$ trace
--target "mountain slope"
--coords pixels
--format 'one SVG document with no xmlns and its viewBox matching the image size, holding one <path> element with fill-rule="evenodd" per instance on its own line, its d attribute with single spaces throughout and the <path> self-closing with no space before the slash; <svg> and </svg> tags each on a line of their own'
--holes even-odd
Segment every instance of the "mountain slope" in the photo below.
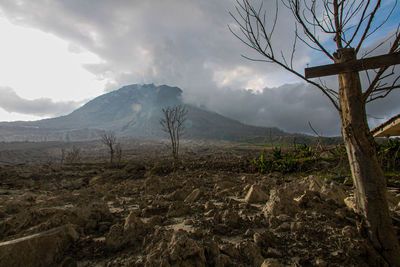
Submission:
<svg viewBox="0 0 400 267">
<path fill-rule="evenodd" d="M 161 108 L 173 105 L 183 104 L 181 98 L 182 90 L 178 88 L 164 85 L 156 86 L 152 84 L 142 85 L 135 84 L 126 86 L 95 98 L 66 116 L 29 122 L 0 123 L 0 137 L 3 128 L 14 127 L 15 130 L 26 132 L 32 137 L 35 131 L 42 134 L 47 131 L 47 140 L 51 140 L 52 133 L 64 132 L 67 137 L 70 131 L 81 131 L 86 128 L 89 135 L 86 139 L 91 139 L 98 135 L 97 130 L 112 130 L 120 136 L 128 136 L 152 138 L 165 137 L 158 120 L 162 117 Z M 188 116 L 186 123 L 186 138 L 199 138 L 228 140 L 267 135 L 282 136 L 287 134 L 276 128 L 269 128 L 250 126 L 209 111 L 187 104 Z M 61 139 L 58 133 L 56 140 Z"/>
</svg>

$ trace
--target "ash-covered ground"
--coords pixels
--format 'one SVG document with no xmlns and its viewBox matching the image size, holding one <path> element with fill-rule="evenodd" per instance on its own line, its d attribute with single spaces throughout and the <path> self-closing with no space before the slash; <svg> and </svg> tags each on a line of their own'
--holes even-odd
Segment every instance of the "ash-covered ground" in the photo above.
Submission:
<svg viewBox="0 0 400 267">
<path fill-rule="evenodd" d="M 262 152 L 261 148 L 229 144 L 207 144 L 197 145 L 191 142 L 184 144 L 181 156 L 181 162 L 175 166 L 168 155 L 168 147 L 164 144 L 127 149 L 122 162 L 116 165 L 105 164 L 106 150 L 88 150 L 79 163 L 62 164 L 57 160 L 43 160 L 48 163 L 15 163 L 0 167 L 0 266 L 277 266 L 377 266 L 384 265 L 379 256 L 370 246 L 363 233 L 361 219 L 354 211 L 353 189 L 351 185 L 345 185 L 333 175 L 322 175 L 322 170 L 333 173 L 339 162 L 328 158 L 315 160 L 312 166 L 305 166 L 301 173 L 286 174 L 275 172 L 261 174 L 253 167 L 252 160 Z M 395 226 L 399 229 L 400 216 L 399 195 L 396 186 L 390 188 L 389 198 Z M 96 158 L 93 153 L 104 153 Z"/>
</svg>

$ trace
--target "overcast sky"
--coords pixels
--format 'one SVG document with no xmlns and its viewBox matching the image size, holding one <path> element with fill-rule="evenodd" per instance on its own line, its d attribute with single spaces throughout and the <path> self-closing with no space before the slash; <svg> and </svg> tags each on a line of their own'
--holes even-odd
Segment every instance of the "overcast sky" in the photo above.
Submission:
<svg viewBox="0 0 400 267">
<path fill-rule="evenodd" d="M 323 135 L 340 135 L 340 125 L 337 112 L 319 90 L 306 84 L 274 65 L 246 60 L 240 55 L 257 56 L 228 31 L 228 25 L 235 26 L 228 11 L 234 11 L 235 1 L 231 0 L 116 0 L 112 1 L 106 0 L 0 0 L 0 31 L 2 35 L 0 47 L 0 120 L 31 120 L 67 114 L 93 97 L 128 84 L 141 83 L 165 84 L 180 87 L 184 92 L 185 102 L 196 104 L 249 124 L 264 126 L 274 126 L 290 132 L 310 132 L 308 121 Z M 368 109 L 370 126 L 374 127 L 399 111 L 400 93 L 396 92 L 386 99 L 374 102 Z M 290 49 L 293 36 L 294 23 L 286 11 L 281 11 L 274 41 L 284 50 Z M 325 57 L 300 46 L 296 51 L 295 67 L 303 72 L 304 67 L 330 63 Z M 393 29 L 398 20 L 398 16 L 393 20 L 367 44 L 377 42 Z M 337 86 L 337 77 L 327 78 L 327 83 L 333 87 Z M 394 0 L 386 0 L 384 5 L 389 4 Z M 394 12 L 400 14 L 398 7 Z M 271 1 L 263 1 L 268 5 Z"/>
</svg>

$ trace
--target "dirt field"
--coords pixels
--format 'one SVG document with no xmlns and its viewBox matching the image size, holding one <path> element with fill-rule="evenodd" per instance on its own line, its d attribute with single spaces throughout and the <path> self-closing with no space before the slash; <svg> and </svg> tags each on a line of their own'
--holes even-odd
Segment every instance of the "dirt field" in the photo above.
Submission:
<svg viewBox="0 0 400 267">
<path fill-rule="evenodd" d="M 81 144 L 82 156 L 79 163 L 60 164 L 60 149 L 65 143 L 49 146 L 33 144 L 30 148 L 3 147 L 1 160 L 9 163 L 0 168 L 0 243 L 0 266 L 13 265 L 30 266 L 233 266 L 378 266 L 382 264 L 381 259 L 364 238 L 359 217 L 353 211 L 352 185 L 344 185 L 333 175 L 322 175 L 321 170 L 333 170 L 338 163 L 333 160 L 318 160 L 312 168 L 306 168 L 300 173 L 284 174 L 277 172 L 258 174 L 251 161 L 262 153 L 263 148 L 227 143 L 205 143 L 186 142 L 182 150 L 182 162 L 174 169 L 169 157 L 167 143 L 143 143 L 132 141 L 125 143 L 125 154 L 120 166 L 111 166 L 104 162 L 108 156 L 105 148 L 98 142 Z M 391 208 L 396 228 L 400 228 L 400 212 L 398 188 L 391 188 L 390 197 Z M 42 154 L 36 160 L 35 153 Z"/>
</svg>

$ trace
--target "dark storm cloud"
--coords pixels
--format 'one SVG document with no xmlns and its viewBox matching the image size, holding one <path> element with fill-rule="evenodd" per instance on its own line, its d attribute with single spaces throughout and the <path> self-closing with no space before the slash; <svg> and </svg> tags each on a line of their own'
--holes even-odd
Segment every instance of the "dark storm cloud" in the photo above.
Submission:
<svg viewBox="0 0 400 267">
<path fill-rule="evenodd" d="M 13 89 L 8 87 L 0 87 L 0 108 L 1 108 L 9 112 L 40 116 L 57 116 L 64 115 L 72 111 L 77 108 L 80 103 L 75 102 L 71 101 L 67 102 L 54 102 L 50 99 L 46 98 L 42 98 L 31 100 L 24 99 L 17 95 Z"/>
<path fill-rule="evenodd" d="M 258 57 L 255 53 L 245 46 L 229 32 L 227 25 L 236 30 L 228 11 L 234 11 L 235 0 L 206 1 L 188 0 L 151 0 L 147 1 L 137 0 L 85 0 L 52 1 L 40 0 L 1 0 L 0 5 L 1 13 L 15 23 L 37 28 L 54 34 L 71 42 L 70 50 L 79 51 L 79 46 L 100 56 L 104 63 L 84 66 L 91 72 L 108 81 L 105 91 L 113 90 L 130 83 L 146 83 L 165 84 L 182 87 L 184 94 L 184 101 L 198 105 L 202 105 L 220 113 L 246 123 L 264 126 L 276 126 L 291 132 L 311 132 L 308 126 L 308 120 L 321 134 L 328 135 L 340 134 L 340 126 L 337 112 L 318 89 L 299 83 L 282 85 L 278 88 L 266 88 L 256 93 L 241 88 L 263 88 L 267 85 L 274 86 L 278 84 L 298 82 L 293 76 L 284 74 L 276 65 L 249 61 L 239 56 L 244 54 L 250 57 Z M 273 42 L 285 51 L 291 49 L 294 27 L 294 23 L 285 9 L 281 9 Z M 368 113 L 377 118 L 386 118 L 396 112 L 400 97 L 398 93 L 393 93 L 390 98 L 371 104 L 368 108 Z M 295 65 L 300 73 L 312 57 L 306 54 L 306 49 L 300 46 L 296 51 Z M 331 77 L 326 80 L 333 89 L 337 85 L 337 77 Z M 371 124 L 379 124 L 383 120 L 371 119 Z M 264 1 L 265 6 L 276 1 Z"/>
<path fill-rule="evenodd" d="M 277 88 L 266 88 L 261 92 L 256 92 L 248 90 L 219 90 L 214 94 L 202 99 L 203 106 L 235 119 L 248 124 L 267 126 L 275 126 L 289 132 L 313 133 L 308 124 L 309 121 L 318 133 L 324 136 L 339 136 L 341 127 L 338 112 L 334 109 L 332 103 L 315 87 L 301 83 L 296 84 L 289 84 L 283 85 Z M 400 113 L 399 101 L 400 97 L 400 90 L 392 93 L 389 97 L 372 102 L 367 105 L 367 115 L 370 128 L 373 128 L 388 119 L 394 114 Z M 331 78 L 332 83 L 337 82 L 336 77 Z"/>
</svg>

